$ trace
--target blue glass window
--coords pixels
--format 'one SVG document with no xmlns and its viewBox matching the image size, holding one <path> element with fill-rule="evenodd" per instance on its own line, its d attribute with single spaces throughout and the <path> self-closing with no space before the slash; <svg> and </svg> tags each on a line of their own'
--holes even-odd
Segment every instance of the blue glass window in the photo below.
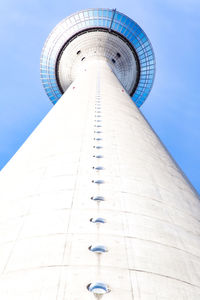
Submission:
<svg viewBox="0 0 200 300">
<path fill-rule="evenodd" d="M 132 38 L 132 34 L 129 30 L 128 36 L 127 34 L 127 39 L 130 41 L 131 36 Z"/>
<path fill-rule="evenodd" d="M 92 25 L 94 24 L 94 20 L 93 19 L 89 19 L 89 24 Z"/>
<path fill-rule="evenodd" d="M 84 13 L 83 11 L 84 17 L 88 18 L 88 11 L 84 11 Z"/>
<path fill-rule="evenodd" d="M 116 12 L 115 17 L 118 21 L 120 21 L 122 17 L 122 15 L 120 13 Z"/>
<path fill-rule="evenodd" d="M 86 26 L 86 22 L 84 21 L 80 23 L 79 22 L 79 27 L 82 28 Z"/>
<path fill-rule="evenodd" d="M 45 79 L 49 78 L 49 75 L 47 74 L 42 74 L 41 78 L 42 77 L 44 79 Z"/>
<path fill-rule="evenodd" d="M 151 54 L 150 54 L 147 56 L 149 60 L 152 60 L 153 58 L 152 52 Z"/>
<path fill-rule="evenodd" d="M 98 20 L 99 26 L 104 26 L 103 21 L 103 19 L 100 19 Z"/>
<path fill-rule="evenodd" d="M 144 38 L 144 33 L 143 32 L 139 32 L 141 33 L 137 36 L 141 39 L 143 36 Z"/>
<path fill-rule="evenodd" d="M 140 45 L 137 39 L 136 39 L 134 43 L 134 47 L 136 47 L 136 48 L 140 46 Z"/>
<path fill-rule="evenodd" d="M 146 87 L 150 89 L 151 88 L 151 84 L 149 83 L 150 84 L 146 84 Z"/>
<path fill-rule="evenodd" d="M 123 16 L 121 22 L 124 23 L 126 22 L 127 17 Z"/>
<path fill-rule="evenodd" d="M 150 45 L 145 47 L 145 51 L 147 51 L 151 49 Z"/>
<path fill-rule="evenodd" d="M 118 30 L 120 33 L 122 29 L 122 25 L 120 23 L 118 26 Z"/>
<path fill-rule="evenodd" d="M 107 10 L 103 10 L 103 16 L 106 17 L 107 17 Z"/>
<path fill-rule="evenodd" d="M 154 77 L 152 73 L 150 76 L 149 74 L 149 79 L 154 79 L 152 78 Z"/>
<path fill-rule="evenodd" d="M 149 42 L 147 41 L 143 43 L 144 48 L 145 47 L 149 45 Z"/>
<path fill-rule="evenodd" d="M 118 24 L 115 22 L 113 22 L 112 27 L 114 30 L 117 30 Z"/>
<path fill-rule="evenodd" d="M 99 17 L 102 17 L 103 16 L 103 12 L 104 11 L 100 10 L 98 12 Z"/>
<path fill-rule="evenodd" d="M 89 10 L 91 11 L 88 11 L 89 15 L 89 17 L 93 17 L 93 11 Z"/>
<path fill-rule="evenodd" d="M 55 96 L 51 96 L 51 98 L 50 96 L 51 100 L 56 100 Z"/>
<path fill-rule="evenodd" d="M 132 31 L 135 26 L 135 24 L 132 20 L 131 23 L 129 26 L 131 29 Z"/>
<path fill-rule="evenodd" d="M 143 54 L 140 54 L 139 57 L 141 59 L 143 59 L 145 56 L 144 52 Z"/>
<path fill-rule="evenodd" d="M 140 60 L 140 63 L 142 66 L 144 61 L 146 65 L 146 58 L 144 58 Z"/>
<path fill-rule="evenodd" d="M 40 74 L 47 74 L 47 70 L 43 69 L 40 71 Z"/>
<path fill-rule="evenodd" d="M 108 11 L 108 17 L 111 18 L 112 18 L 113 14 L 113 12 L 112 11 Z"/>
<path fill-rule="evenodd" d="M 127 37 L 129 33 L 129 32 L 126 28 L 126 32 L 123 34 Z"/>
<path fill-rule="evenodd" d="M 145 41 L 147 41 L 147 37 L 144 36 L 141 40 L 144 44 Z"/>
<path fill-rule="evenodd" d="M 154 74 L 154 70 L 151 70 L 150 69 L 149 74 L 153 75 L 151 74 Z"/>
<path fill-rule="evenodd" d="M 142 50 L 144 48 L 140 45 L 141 46 L 137 47 L 137 50 L 138 52 Z"/>
<path fill-rule="evenodd" d="M 131 23 L 130 20 L 131 19 L 127 19 L 125 23 L 127 26 Z"/>
<path fill-rule="evenodd" d="M 109 27 L 110 27 L 111 21 L 112 20 L 107 19 L 107 21 L 106 26 Z"/>
<path fill-rule="evenodd" d="M 122 35 L 125 31 L 126 29 L 124 26 L 121 31 Z"/>
</svg>

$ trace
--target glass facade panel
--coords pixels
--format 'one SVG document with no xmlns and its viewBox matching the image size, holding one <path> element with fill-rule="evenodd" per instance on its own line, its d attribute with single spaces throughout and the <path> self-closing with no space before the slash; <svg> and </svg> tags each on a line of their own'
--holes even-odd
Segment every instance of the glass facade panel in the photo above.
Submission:
<svg viewBox="0 0 200 300">
<path fill-rule="evenodd" d="M 126 29 L 124 26 L 121 31 L 122 35 L 125 31 Z"/>
<path fill-rule="evenodd" d="M 122 16 L 120 13 L 116 12 L 115 14 L 115 18 L 119 21 L 121 20 Z"/>
<path fill-rule="evenodd" d="M 103 16 L 106 17 L 107 17 L 107 11 L 105 10 L 103 10 Z"/>
<path fill-rule="evenodd" d="M 121 21 L 124 25 L 125 24 L 127 17 L 123 16 Z"/>
<path fill-rule="evenodd" d="M 113 22 L 112 28 L 115 30 L 117 30 L 118 26 L 119 25 L 115 22 Z"/>
<path fill-rule="evenodd" d="M 94 25 L 97 26 L 99 25 L 99 23 L 97 19 L 94 20 Z"/>
<path fill-rule="evenodd" d="M 75 21 L 78 21 L 79 19 L 79 14 L 75 15 Z"/>
<path fill-rule="evenodd" d="M 88 18 L 88 11 L 84 11 L 83 13 L 85 18 Z"/>
<path fill-rule="evenodd" d="M 113 17 L 113 12 L 112 11 L 108 11 L 108 17 L 111 18 Z"/>
<path fill-rule="evenodd" d="M 84 17 L 83 13 L 81 11 L 79 14 L 80 19 L 82 20 Z"/>
<path fill-rule="evenodd" d="M 99 19 L 98 22 L 99 27 L 100 26 L 104 26 L 103 21 L 103 19 Z"/>
<path fill-rule="evenodd" d="M 108 29 L 109 28 L 111 23 L 111 20 L 107 19 L 106 25 Z"/>
<path fill-rule="evenodd" d="M 90 10 L 89 13 L 89 17 L 93 17 L 93 11 Z"/>
<path fill-rule="evenodd" d="M 118 30 L 120 33 L 122 29 L 122 25 L 119 24 L 118 26 Z"/>
<path fill-rule="evenodd" d="M 103 16 L 103 11 L 101 10 L 98 11 L 98 16 L 101 17 Z"/>
</svg>

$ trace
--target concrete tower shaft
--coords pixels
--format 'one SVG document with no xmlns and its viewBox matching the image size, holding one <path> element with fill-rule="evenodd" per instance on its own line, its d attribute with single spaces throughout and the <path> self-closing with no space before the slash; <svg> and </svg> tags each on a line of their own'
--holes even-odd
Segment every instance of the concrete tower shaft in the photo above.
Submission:
<svg viewBox="0 0 200 300">
<path fill-rule="evenodd" d="M 100 51 L 99 55 L 88 55 L 88 61 L 83 69 L 75 64 L 70 75 L 72 82 L 61 98 L 2 171 L 0 177 L 0 300 L 80 300 L 105 299 L 112 300 L 181 299 L 196 300 L 200 298 L 200 279 L 199 275 L 200 261 L 200 204 L 198 196 L 137 107 L 144 100 L 145 92 L 138 87 L 146 86 L 150 75 L 147 69 L 145 83 L 141 82 L 143 77 L 142 59 L 138 54 L 140 65 L 140 77 L 132 100 L 117 76 L 118 69 L 113 68 L 109 58 Z M 52 101 L 54 97 L 60 97 L 59 85 L 56 78 L 56 71 L 60 77 L 60 84 L 66 85 L 61 63 L 69 65 L 62 47 L 53 48 L 60 39 L 52 34 L 49 39 L 55 39 L 55 44 L 49 48 L 45 46 L 41 62 L 43 84 Z M 109 13 L 113 19 L 113 12 L 106 9 L 107 17 L 106 21 L 110 25 Z M 137 71 L 137 63 L 133 63 L 133 78 Z M 67 44 L 62 34 L 62 45 Z M 96 15 L 96 10 L 92 10 L 92 16 Z M 104 10 L 99 10 L 103 16 Z"/>
<path fill-rule="evenodd" d="M 199 264 L 200 266 L 199 216 L 200 208 L 197 196 L 146 121 L 123 88 L 105 61 L 96 61 L 90 69 L 77 78 L 18 152 L 2 171 L 0 178 L 1 187 L 0 192 L 1 205 L 0 209 L 1 221 L 1 274 L 0 297 L 5 300 L 29 299 L 56 300 L 94 299 L 93 293 L 87 290 L 88 284 L 98 282 L 106 284 L 111 291 L 105 295 L 105 299 L 119 300 L 152 299 L 198 299 L 200 295 Z M 106 246 L 107 252 L 98 254 L 88 249 L 92 244 L 93 248 L 99 245 Z M 94 223 L 97 218 L 104 219 L 104 223 Z"/>
</svg>

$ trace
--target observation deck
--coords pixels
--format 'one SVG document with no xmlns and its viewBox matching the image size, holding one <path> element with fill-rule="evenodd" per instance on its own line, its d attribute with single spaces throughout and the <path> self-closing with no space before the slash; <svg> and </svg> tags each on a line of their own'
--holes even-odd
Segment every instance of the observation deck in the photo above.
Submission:
<svg viewBox="0 0 200 300">
<path fill-rule="evenodd" d="M 150 41 L 138 24 L 125 15 L 115 10 L 105 9 L 88 9 L 76 13 L 62 20 L 53 30 L 47 39 L 42 52 L 41 59 L 41 77 L 42 83 L 47 94 L 52 103 L 56 103 L 74 80 L 78 76 L 79 72 L 86 71 L 90 64 L 94 60 L 105 60 L 121 83 L 126 91 L 139 108 L 141 106 L 149 94 L 152 87 L 155 73 L 155 60 L 153 50 Z"/>
</svg>

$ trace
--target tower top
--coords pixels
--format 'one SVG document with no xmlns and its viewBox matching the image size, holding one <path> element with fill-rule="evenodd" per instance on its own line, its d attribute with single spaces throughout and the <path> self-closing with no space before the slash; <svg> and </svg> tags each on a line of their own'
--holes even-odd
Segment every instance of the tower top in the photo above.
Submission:
<svg viewBox="0 0 200 300">
<path fill-rule="evenodd" d="M 55 104 L 75 78 L 80 70 L 85 69 L 85 63 L 97 57 L 106 60 L 115 74 L 138 107 L 141 106 L 149 94 L 152 87 L 155 73 L 155 60 L 153 50 L 150 42 L 143 30 L 135 22 L 125 15 L 115 10 L 107 9 L 89 9 L 75 13 L 61 21 L 53 30 L 47 39 L 42 51 L 41 60 L 41 79 L 45 90 L 52 103 Z"/>
</svg>

